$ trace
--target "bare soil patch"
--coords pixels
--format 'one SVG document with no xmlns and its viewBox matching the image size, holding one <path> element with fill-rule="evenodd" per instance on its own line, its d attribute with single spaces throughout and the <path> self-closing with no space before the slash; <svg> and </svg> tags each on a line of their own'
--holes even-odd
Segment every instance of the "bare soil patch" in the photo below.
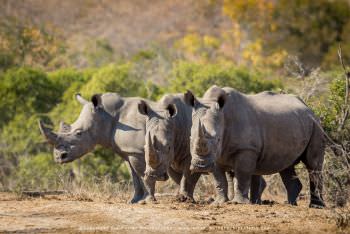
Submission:
<svg viewBox="0 0 350 234">
<path fill-rule="evenodd" d="M 178 203 L 172 196 L 160 196 L 158 204 L 138 204 L 134 205 L 126 204 L 124 200 L 113 198 L 103 201 L 87 201 L 66 195 L 48 196 L 37 198 L 21 198 L 13 194 L 5 193 L 0 193 L 0 233 L 14 232 L 25 233 L 74 233 L 78 232 L 97 233 L 108 232 L 131 233 L 200 233 L 204 232 L 211 233 L 215 232 L 236 233 L 333 233 L 349 233 L 350 230 L 338 230 L 332 213 L 329 209 L 320 210 L 307 208 L 307 201 L 300 201 L 298 208 L 284 204 L 262 205 L 242 205 L 226 204 L 222 206 L 213 206 L 205 204 L 198 204 Z"/>
</svg>

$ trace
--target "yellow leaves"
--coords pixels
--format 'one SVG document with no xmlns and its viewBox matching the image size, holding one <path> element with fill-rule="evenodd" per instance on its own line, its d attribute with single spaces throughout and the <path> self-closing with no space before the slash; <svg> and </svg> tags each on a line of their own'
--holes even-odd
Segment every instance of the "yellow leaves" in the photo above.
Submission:
<svg viewBox="0 0 350 234">
<path fill-rule="evenodd" d="M 269 56 L 266 59 L 266 64 L 268 64 L 275 67 L 280 67 L 284 64 L 286 57 L 287 59 L 288 52 L 285 50 L 279 50 L 273 53 Z"/>
<path fill-rule="evenodd" d="M 218 38 L 208 35 L 206 35 L 202 36 L 196 33 L 191 33 L 186 35 L 181 39 L 180 39 L 176 42 L 175 47 L 181 51 L 187 58 L 191 60 L 195 60 L 208 59 L 215 51 L 219 49 L 221 42 Z"/>
<path fill-rule="evenodd" d="M 254 19 L 263 21 L 265 18 L 270 16 L 275 6 L 273 1 L 269 0 L 224 0 L 223 8 L 223 12 L 230 17 L 231 17 L 234 22 L 236 22 L 242 20 Z"/>
<path fill-rule="evenodd" d="M 192 33 L 185 36 L 181 39 L 178 41 L 177 46 L 185 51 L 189 52 L 190 53 L 197 53 L 200 47 L 201 41 L 202 40 L 200 36 L 199 35 L 195 33 Z"/>
<path fill-rule="evenodd" d="M 220 45 L 220 43 L 218 39 L 214 37 L 210 36 L 204 36 L 203 38 L 203 42 L 204 46 L 209 48 L 218 49 Z"/>
<path fill-rule="evenodd" d="M 261 39 L 257 39 L 257 40 L 248 44 L 243 50 L 242 54 L 243 58 L 247 64 L 247 65 L 251 65 L 255 67 L 281 67 L 283 64 L 288 54 L 286 50 L 275 50 L 270 54 L 267 53 L 263 48 L 263 43 Z"/>
<path fill-rule="evenodd" d="M 242 54 L 243 58 L 254 66 L 256 66 L 261 63 L 262 59 L 263 59 L 261 55 L 262 53 L 262 43 L 260 39 L 259 39 L 254 42 L 248 44 L 248 45 L 244 50 Z"/>
<path fill-rule="evenodd" d="M 23 36 L 26 38 L 28 38 L 34 41 L 37 40 L 37 41 L 41 39 L 42 38 L 42 34 L 40 30 L 35 28 L 25 28 L 23 31 Z"/>
</svg>

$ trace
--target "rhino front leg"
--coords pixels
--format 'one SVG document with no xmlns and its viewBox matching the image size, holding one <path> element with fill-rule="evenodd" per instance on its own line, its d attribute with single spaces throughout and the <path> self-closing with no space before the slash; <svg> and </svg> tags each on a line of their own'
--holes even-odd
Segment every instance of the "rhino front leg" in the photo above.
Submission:
<svg viewBox="0 0 350 234">
<path fill-rule="evenodd" d="M 250 202 L 253 204 L 261 204 L 261 197 L 263 192 L 266 187 L 266 182 L 262 176 L 258 175 L 253 175 L 251 179 L 250 194 Z"/>
<path fill-rule="evenodd" d="M 228 191 L 228 184 L 227 179 L 225 173 L 225 171 L 221 168 L 219 166 L 215 165 L 213 173 L 215 185 L 217 193 L 216 197 L 213 203 L 214 204 L 222 204 L 228 201 L 227 193 Z"/>
<path fill-rule="evenodd" d="M 134 171 L 134 172 L 139 180 L 141 185 L 142 185 L 143 191 L 142 197 L 137 196 L 137 198 L 135 202 L 145 202 L 143 203 L 151 202 L 155 202 L 156 200 L 154 196 L 155 189 L 155 185 L 156 181 L 154 177 L 146 176 L 144 176 L 141 180 L 140 176 L 143 176 L 145 171 L 146 167 L 144 159 L 144 155 L 138 154 L 140 155 L 131 155 L 127 158 L 129 158 L 130 166 Z M 138 185 L 137 180 L 135 186 L 137 183 Z"/>
<path fill-rule="evenodd" d="M 188 172 L 185 172 L 181 180 L 180 189 L 178 197 L 178 200 L 182 202 L 194 202 L 193 194 L 197 182 L 200 177 L 201 174 L 199 173 L 195 173 L 191 174 L 188 170 Z"/>
<path fill-rule="evenodd" d="M 156 179 L 152 177 L 148 176 L 145 176 L 144 179 L 144 183 L 146 191 L 144 196 L 143 201 L 145 203 L 152 203 L 156 202 L 155 195 L 154 197 L 155 189 Z"/>
<path fill-rule="evenodd" d="M 133 198 L 127 203 L 132 203 L 130 204 L 136 203 L 141 200 L 143 199 L 144 195 L 144 187 L 143 183 L 141 179 L 137 174 L 129 161 L 128 160 L 129 169 L 131 173 L 134 189 L 134 194 Z"/>
<path fill-rule="evenodd" d="M 235 203 L 242 204 L 246 204 L 250 202 L 249 198 L 248 197 L 249 189 L 251 185 L 251 181 L 253 173 L 255 172 L 256 166 L 257 155 L 253 152 L 251 151 L 244 151 L 234 156 L 235 158 L 234 166 L 235 176 L 235 193 L 233 201 Z"/>
<path fill-rule="evenodd" d="M 231 200 L 234 198 L 234 172 L 232 171 L 228 171 L 226 172 L 226 176 L 228 183 L 228 199 Z"/>
</svg>

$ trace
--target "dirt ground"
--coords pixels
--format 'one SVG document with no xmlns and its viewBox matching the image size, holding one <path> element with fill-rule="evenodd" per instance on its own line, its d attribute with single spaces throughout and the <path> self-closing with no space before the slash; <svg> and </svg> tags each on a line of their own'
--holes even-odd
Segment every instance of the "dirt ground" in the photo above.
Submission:
<svg viewBox="0 0 350 234">
<path fill-rule="evenodd" d="M 159 204 L 127 204 L 118 198 L 111 198 L 105 201 L 84 200 L 64 195 L 48 196 L 37 198 L 24 198 L 8 193 L 0 193 L 0 233 L 9 233 L 13 232 L 24 233 L 74 233 L 78 232 L 97 233 L 107 232 L 130 233 L 189 233 L 216 232 L 239 233 L 349 233 L 350 229 L 344 230 L 337 229 L 333 213 L 328 209 L 308 209 L 306 200 L 300 201 L 298 208 L 285 204 L 261 205 L 241 205 L 227 204 L 218 207 L 205 204 L 185 204 L 176 202 L 173 196 L 158 196 Z"/>
</svg>

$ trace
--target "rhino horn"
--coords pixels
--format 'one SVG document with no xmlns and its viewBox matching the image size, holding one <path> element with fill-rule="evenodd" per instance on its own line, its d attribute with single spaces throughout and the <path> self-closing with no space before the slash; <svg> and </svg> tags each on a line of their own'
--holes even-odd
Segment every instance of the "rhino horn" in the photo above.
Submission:
<svg viewBox="0 0 350 234">
<path fill-rule="evenodd" d="M 71 130 L 71 126 L 70 125 L 65 123 L 66 122 L 61 121 L 59 127 L 59 132 L 65 133 L 63 132 L 69 132 Z"/>
<path fill-rule="evenodd" d="M 205 140 L 205 137 L 204 128 L 200 120 L 198 122 L 198 139 L 203 140 Z"/>
<path fill-rule="evenodd" d="M 205 130 L 199 119 L 198 124 L 198 128 L 196 148 L 196 153 L 199 155 L 204 155 L 208 153 L 208 147 L 207 143 L 208 143 L 205 137 Z"/>
<path fill-rule="evenodd" d="M 155 135 L 153 138 L 153 142 L 152 140 L 150 132 L 147 133 L 148 137 L 148 145 L 147 143 L 148 151 L 148 155 L 150 162 L 155 164 L 157 161 L 157 155 L 153 145 L 156 141 Z"/>
<path fill-rule="evenodd" d="M 39 128 L 41 132 L 45 137 L 50 144 L 55 144 L 55 143 L 57 139 L 57 134 L 56 134 L 50 129 L 44 126 L 43 122 L 40 119 L 39 121 Z"/>
</svg>

